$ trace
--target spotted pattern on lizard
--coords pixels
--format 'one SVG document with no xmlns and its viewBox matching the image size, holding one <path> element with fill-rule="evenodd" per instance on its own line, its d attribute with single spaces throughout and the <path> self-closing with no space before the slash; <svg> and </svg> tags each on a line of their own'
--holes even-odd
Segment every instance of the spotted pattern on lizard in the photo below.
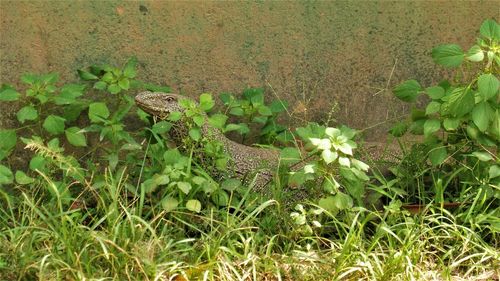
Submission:
<svg viewBox="0 0 500 281">
<path fill-rule="evenodd" d="M 273 179 L 273 176 L 279 165 L 279 151 L 274 149 L 252 147 L 237 143 L 227 138 L 219 129 L 209 125 L 206 119 L 202 129 L 203 135 L 211 140 L 221 141 L 224 151 L 230 156 L 230 163 L 228 163 L 229 172 L 239 178 L 252 180 L 256 176 L 254 188 L 256 191 L 261 190 Z M 146 91 L 139 94 L 135 97 L 135 101 L 138 107 L 150 114 L 161 119 L 165 119 L 173 112 L 183 112 L 183 108 L 179 103 L 180 100 L 189 98 L 178 94 Z M 180 121 L 175 123 L 170 133 L 173 141 L 179 144 L 182 139 L 187 137 L 188 130 L 184 127 L 182 122 Z"/>
</svg>

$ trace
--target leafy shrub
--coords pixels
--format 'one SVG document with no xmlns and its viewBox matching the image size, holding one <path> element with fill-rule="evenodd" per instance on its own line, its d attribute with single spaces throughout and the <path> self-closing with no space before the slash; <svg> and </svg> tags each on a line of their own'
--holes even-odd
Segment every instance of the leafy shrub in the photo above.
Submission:
<svg viewBox="0 0 500 281">
<path fill-rule="evenodd" d="M 432 190 L 425 189 L 425 193 L 434 197 L 435 201 L 439 203 L 451 200 L 469 201 L 474 206 L 498 206 L 494 199 L 500 199 L 500 160 L 498 156 L 498 146 L 500 142 L 500 102 L 498 73 L 500 73 L 500 25 L 493 20 L 485 20 L 480 28 L 481 38 L 467 52 L 463 52 L 460 46 L 451 44 L 437 46 L 432 51 L 432 57 L 435 63 L 448 68 L 464 67 L 466 75 L 462 78 L 451 82 L 443 81 L 437 85 L 424 88 L 415 80 L 407 80 L 394 88 L 394 95 L 403 101 L 413 103 L 423 93 L 428 101 L 425 109 L 413 108 L 410 121 L 396 124 L 391 130 L 392 135 L 400 137 L 407 131 L 424 137 L 423 144 L 414 148 L 423 151 L 422 160 L 411 160 L 410 162 L 421 163 L 420 175 L 425 177 L 426 186 L 431 186 Z M 408 169 L 408 165 L 400 167 L 398 175 Z M 468 212 L 467 218 L 470 219 L 472 213 Z"/>
</svg>

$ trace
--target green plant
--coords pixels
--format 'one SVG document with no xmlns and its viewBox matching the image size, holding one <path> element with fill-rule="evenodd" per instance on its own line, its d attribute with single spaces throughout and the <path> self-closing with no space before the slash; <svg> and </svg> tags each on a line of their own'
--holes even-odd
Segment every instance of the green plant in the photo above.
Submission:
<svg viewBox="0 0 500 281">
<path fill-rule="evenodd" d="M 224 93 L 220 94 L 220 98 L 226 107 L 224 113 L 244 119 L 239 123 L 231 123 L 225 126 L 224 132 L 236 131 L 243 136 L 243 143 L 251 131 L 250 126 L 254 123 L 260 127 L 259 131 L 260 143 L 273 143 L 276 138 L 281 141 L 285 140 L 287 129 L 283 126 L 277 123 L 277 119 L 279 114 L 286 110 L 287 104 L 280 100 L 274 100 L 268 105 L 265 104 L 264 95 L 264 90 L 261 88 L 248 88 L 243 91 L 242 99 L 238 99 L 229 93 Z"/>
<path fill-rule="evenodd" d="M 60 193 L 70 197 L 75 195 L 88 178 L 99 172 L 99 165 L 105 160 L 109 169 L 115 170 L 117 166 L 135 168 L 142 154 L 140 146 L 125 128 L 124 119 L 134 104 L 133 99 L 124 92 L 133 86 L 166 89 L 134 80 L 136 60 L 132 57 L 121 70 L 107 65 L 90 67 L 90 72 L 79 70 L 80 77 L 85 80 L 94 81 L 94 89 L 108 91 L 116 97 L 114 103 L 106 103 L 106 96 L 100 96 L 99 101 L 89 99 L 90 89 L 84 84 L 71 83 L 59 86 L 57 72 L 44 75 L 26 74 L 21 77 L 21 82 L 27 86 L 23 94 L 10 85 L 3 85 L 0 89 L 0 100 L 9 102 L 18 101 L 23 105 L 16 114 L 20 127 L 16 129 L 0 129 L 2 140 L 0 147 L 0 160 L 8 165 L 0 165 L 0 185 L 17 184 L 26 186 L 40 182 L 39 172 L 49 177 L 55 176 L 59 179 L 56 183 Z M 11 170 L 11 154 L 15 149 L 19 134 L 26 147 L 36 152 L 29 162 L 29 171 L 19 166 L 14 174 Z M 71 155 L 66 155 L 66 151 L 79 152 L 90 146 L 89 153 L 78 159 Z M 96 137 L 92 133 L 96 133 L 99 146 L 94 145 Z M 47 193 L 54 195 L 50 187 Z M 65 200 L 66 205 L 71 200 Z M 68 193 L 71 185 L 72 192 Z M 103 87 L 104 82 L 107 86 Z"/>
<path fill-rule="evenodd" d="M 497 208 L 500 195 L 500 160 L 498 156 L 498 146 L 500 142 L 500 100 L 498 75 L 500 71 L 500 25 L 493 20 L 485 20 L 480 28 L 481 39 L 465 53 L 460 46 L 453 44 L 436 46 L 432 51 L 432 58 L 438 64 L 448 68 L 462 67 L 466 75 L 456 77 L 452 82 L 444 81 L 434 86 L 424 88 L 415 80 L 405 81 L 394 88 L 394 95 L 405 102 L 415 102 L 420 94 L 424 94 L 429 101 L 424 109 L 413 108 L 409 124 L 403 122 L 396 124 L 391 130 L 392 135 L 400 137 L 407 131 L 424 136 L 424 143 L 414 148 L 424 153 L 415 159 L 405 163 L 419 163 L 420 168 L 411 176 L 419 180 L 419 196 L 422 201 L 432 200 L 438 203 L 455 200 L 472 203 L 471 208 L 466 217 L 470 220 L 472 209 Z M 408 170 L 409 165 L 401 165 L 395 174 L 401 174 Z M 494 219 L 489 221 L 495 226 Z"/>
<path fill-rule="evenodd" d="M 40 180 L 35 177 L 30 177 L 40 172 L 52 175 L 56 171 L 48 168 L 48 164 L 54 164 L 57 169 L 63 172 L 63 177 L 69 176 L 78 181 L 84 181 L 84 172 L 74 157 L 62 155 L 64 149 L 59 145 L 63 135 L 66 141 L 74 147 L 82 147 L 87 145 L 87 139 L 81 128 L 75 125 L 71 126 L 77 119 L 81 113 L 88 105 L 87 101 L 79 98 L 85 93 L 85 85 L 75 84 L 67 84 L 57 88 L 58 75 L 54 72 L 46 75 L 26 74 L 21 77 L 21 81 L 28 86 L 23 95 L 11 86 L 3 85 L 0 91 L 0 101 L 21 101 L 25 105 L 15 114 L 21 127 L 16 130 L 0 130 L 0 134 L 5 141 L 0 149 L 0 159 L 11 160 L 7 158 L 13 151 L 18 138 L 17 131 L 22 131 L 22 141 L 31 149 L 38 153 L 29 162 L 30 173 L 20 170 L 16 171 L 15 177 L 8 167 L 0 165 L 3 176 L 0 176 L 0 184 L 11 184 L 15 181 L 21 185 L 27 185 Z M 63 181 L 56 184 L 61 188 L 68 183 Z M 50 140 L 45 146 L 44 140 Z M 64 106 L 64 111 L 59 110 Z"/>
<path fill-rule="evenodd" d="M 369 178 L 366 173 L 369 167 L 368 165 L 354 157 L 354 150 L 358 145 L 353 141 L 356 131 L 344 126 L 340 128 L 326 127 L 311 122 L 307 127 L 296 128 L 295 134 L 303 141 L 305 150 L 310 152 L 304 157 L 301 149 L 292 147 L 282 149 L 281 154 L 282 164 L 291 168 L 288 184 L 293 188 L 302 187 L 308 182 L 314 182 L 321 185 L 321 191 L 316 187 L 312 194 L 326 194 L 326 196 L 320 195 L 319 206 L 333 213 L 351 209 L 355 205 L 365 206 L 365 188 Z"/>
</svg>

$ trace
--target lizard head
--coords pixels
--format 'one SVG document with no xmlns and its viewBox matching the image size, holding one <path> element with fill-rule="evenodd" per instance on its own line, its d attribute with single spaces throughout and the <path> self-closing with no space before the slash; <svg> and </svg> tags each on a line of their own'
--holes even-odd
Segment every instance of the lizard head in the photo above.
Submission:
<svg viewBox="0 0 500 281">
<path fill-rule="evenodd" d="M 175 112 L 181 112 L 184 110 L 179 104 L 179 100 L 188 98 L 177 94 L 145 91 L 146 92 L 142 92 L 135 97 L 135 101 L 138 107 L 150 114 L 154 116 L 157 116 L 162 119 L 168 117 L 170 113 Z"/>
</svg>

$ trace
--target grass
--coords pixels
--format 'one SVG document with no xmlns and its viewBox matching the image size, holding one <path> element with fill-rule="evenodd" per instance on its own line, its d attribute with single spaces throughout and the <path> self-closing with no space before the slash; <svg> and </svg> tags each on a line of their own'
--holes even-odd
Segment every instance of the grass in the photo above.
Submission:
<svg viewBox="0 0 500 281">
<path fill-rule="evenodd" d="M 248 187 L 239 197 L 230 197 L 231 207 L 207 207 L 197 213 L 181 207 L 167 212 L 154 193 L 137 192 L 140 181 L 124 168 L 114 170 L 108 167 L 103 174 L 81 181 L 80 170 L 74 167 L 74 159 L 46 146 L 42 143 L 30 142 L 27 147 L 49 157 L 53 174 L 38 173 L 38 179 L 30 185 L 17 185 L 12 192 L 0 191 L 0 280 L 299 280 L 496 280 L 500 273 L 500 240 L 495 227 L 500 222 L 497 204 L 486 196 L 487 192 L 472 192 L 479 187 L 462 183 L 463 196 L 469 204 L 450 211 L 442 208 L 444 193 L 451 180 L 463 169 L 458 169 L 444 182 L 438 172 L 430 179 L 436 195 L 427 198 L 425 184 L 419 176 L 416 180 L 410 176 L 427 172 L 417 165 L 414 172 L 404 162 L 398 169 L 409 173 L 395 179 L 385 178 L 380 172 L 370 186 L 385 195 L 388 203 L 380 210 L 374 211 L 359 207 L 340 213 L 333 214 L 310 202 L 290 211 L 289 197 L 282 189 L 278 180 L 273 188 L 273 199 L 267 200 L 255 196 Z M 420 214 L 411 214 L 402 208 L 400 199 L 406 191 L 410 197 L 429 203 Z M 145 170 L 145 160 L 139 170 Z M 77 195 L 75 200 L 67 191 Z M 409 159 L 410 164 L 418 162 Z"/>
<path fill-rule="evenodd" d="M 429 207 L 425 213 L 413 216 L 388 205 L 384 212 L 372 212 L 362 209 L 356 211 L 350 219 L 344 221 L 326 211 L 322 216 L 322 226 L 308 234 L 298 231 L 276 201 L 272 200 L 234 210 L 213 209 L 203 214 L 179 211 L 167 213 L 158 209 L 143 217 L 136 215 L 141 203 L 139 198 L 118 196 L 126 183 L 126 178 L 108 173 L 105 184 L 96 193 L 98 198 L 96 207 L 76 209 L 65 208 L 61 198 L 50 200 L 38 196 L 52 183 L 47 177 L 44 184 L 22 191 L 15 197 L 2 193 L 2 206 L 0 214 L 0 280 L 266 280 L 460 280 L 492 280 L 499 272 L 498 236 L 485 241 L 477 230 L 460 223 L 455 215 L 445 210 Z M 90 183 L 87 189 L 94 188 Z"/>
</svg>

